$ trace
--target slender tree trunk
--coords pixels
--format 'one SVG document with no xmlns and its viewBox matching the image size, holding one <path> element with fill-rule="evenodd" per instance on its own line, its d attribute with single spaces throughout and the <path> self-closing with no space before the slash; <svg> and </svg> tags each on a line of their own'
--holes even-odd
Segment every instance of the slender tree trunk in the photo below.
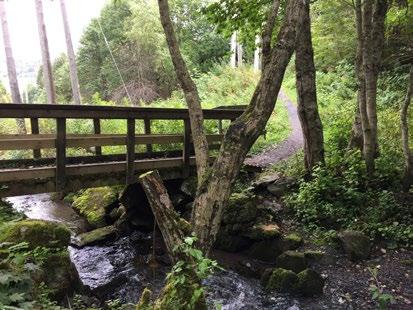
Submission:
<svg viewBox="0 0 413 310">
<path fill-rule="evenodd" d="M 52 69 L 48 44 L 48 41 L 44 19 L 42 0 L 35 0 L 38 25 L 38 30 L 40 42 L 42 58 L 43 66 L 43 71 L 44 83 L 46 91 L 47 99 L 47 103 L 52 104 L 56 104 L 56 96 L 54 83 L 53 78 Z"/>
<path fill-rule="evenodd" d="M 363 44 L 364 40 L 363 36 L 362 7 L 361 0 L 355 0 L 355 13 L 357 36 L 357 42 L 356 61 L 355 65 L 356 77 L 358 85 L 357 96 L 357 106 L 356 111 L 349 142 L 349 148 L 355 148 L 359 149 L 363 152 L 363 133 L 361 117 L 360 112 L 360 106 L 366 107 L 366 102 L 365 83 L 363 71 Z"/>
<path fill-rule="evenodd" d="M 304 153 L 305 167 L 309 173 L 318 163 L 324 163 L 324 149 L 323 126 L 318 111 L 316 88 L 316 78 L 311 33 L 310 6 L 309 0 L 305 0 L 304 8 L 299 19 L 299 28 L 297 32 L 297 40 L 295 66 L 296 68 L 296 83 L 298 98 L 298 112 L 304 139 Z"/>
<path fill-rule="evenodd" d="M 408 112 L 411 102 L 413 94 L 413 64 L 410 70 L 409 83 L 407 92 L 406 97 L 402 105 L 401 114 L 401 123 L 402 141 L 403 151 L 405 159 L 405 169 L 403 181 L 403 190 L 408 192 L 413 182 L 413 155 L 409 145 L 409 137 L 408 116 Z"/>
<path fill-rule="evenodd" d="M 375 168 L 375 159 L 378 155 L 377 116 L 377 85 L 381 62 L 381 51 L 383 47 L 384 39 L 384 23 L 388 7 L 386 0 L 366 0 L 363 5 L 362 27 L 363 33 L 363 71 L 365 84 L 365 104 L 360 101 L 360 113 L 363 131 L 363 153 L 366 164 L 367 172 L 370 177 L 373 175 Z"/>
<path fill-rule="evenodd" d="M 201 184 L 201 181 L 208 167 L 209 149 L 203 125 L 204 121 L 202 110 L 200 97 L 196 86 L 190 75 L 189 71 L 183 58 L 181 53 L 171 19 L 168 0 L 158 0 L 161 22 L 165 33 L 168 46 L 176 74 L 181 87 L 183 90 L 188 107 L 192 134 L 194 145 L 198 178 L 198 185 Z"/>
<path fill-rule="evenodd" d="M 3 39 L 5 51 L 8 74 L 9 83 L 12 97 L 12 102 L 18 104 L 22 104 L 21 94 L 20 94 L 17 76 L 15 62 L 13 54 L 9 32 L 7 14 L 4 0 L 0 0 L 0 15 L 2 26 Z M 19 134 L 26 134 L 26 128 L 24 119 L 16 119 L 17 126 Z"/>
<path fill-rule="evenodd" d="M 73 98 L 73 102 L 77 105 L 81 105 L 81 98 L 79 86 L 78 74 L 75 55 L 73 46 L 72 42 L 71 33 L 69 25 L 69 22 L 66 9 L 65 0 L 60 0 L 61 11 L 65 35 L 69 65 L 71 82 Z"/>
</svg>

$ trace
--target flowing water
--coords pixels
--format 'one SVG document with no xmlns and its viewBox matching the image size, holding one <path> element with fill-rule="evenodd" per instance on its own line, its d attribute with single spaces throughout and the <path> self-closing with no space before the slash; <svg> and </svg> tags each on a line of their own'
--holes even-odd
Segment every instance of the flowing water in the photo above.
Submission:
<svg viewBox="0 0 413 310">
<path fill-rule="evenodd" d="M 169 269 L 167 263 L 168 259 L 166 253 L 157 253 L 159 263 L 155 268 L 146 264 L 151 257 L 152 234 L 135 231 L 128 236 L 100 245 L 82 247 L 84 248 L 69 247 L 71 258 L 78 271 L 81 280 L 86 289 L 92 294 L 102 300 L 113 299 L 119 299 L 124 302 L 136 303 L 143 289 L 147 287 L 156 293 L 163 286 L 165 275 Z M 298 302 L 290 297 L 281 295 L 271 295 L 264 292 L 257 280 L 245 278 L 231 271 L 220 271 L 205 281 L 208 299 L 211 309 L 216 309 L 219 305 L 223 310 L 254 309 L 278 309 L 299 310 Z M 39 219 L 61 222 L 69 226 L 75 234 L 87 230 L 87 223 L 66 203 L 54 200 L 49 194 L 36 195 L 16 197 L 7 199 L 13 206 L 17 210 L 24 213 L 28 218 Z"/>
</svg>

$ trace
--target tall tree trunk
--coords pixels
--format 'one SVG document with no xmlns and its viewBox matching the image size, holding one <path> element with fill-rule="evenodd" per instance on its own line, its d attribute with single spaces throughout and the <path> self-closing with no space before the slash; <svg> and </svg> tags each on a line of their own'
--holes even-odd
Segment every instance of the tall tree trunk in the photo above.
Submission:
<svg viewBox="0 0 413 310">
<path fill-rule="evenodd" d="M 3 39 L 6 57 L 7 66 L 9 83 L 12 97 L 12 102 L 18 104 L 22 104 L 21 94 L 20 94 L 17 76 L 15 62 L 13 54 L 9 32 L 7 14 L 4 0 L 0 0 L 0 15 L 2 26 Z M 26 128 L 24 119 L 16 119 L 17 126 L 19 134 L 26 134 Z"/>
<path fill-rule="evenodd" d="M 69 65 L 71 84 L 72 87 L 73 101 L 76 105 L 81 105 L 81 98 L 79 86 L 78 74 L 75 55 L 73 46 L 72 42 L 71 33 L 69 25 L 69 22 L 66 9 L 65 0 L 60 0 L 61 11 L 65 35 Z"/>
<path fill-rule="evenodd" d="M 309 173 L 318 163 L 324 163 L 324 149 L 323 126 L 318 111 L 316 88 L 316 78 L 311 33 L 310 6 L 309 0 L 305 0 L 304 8 L 299 18 L 299 28 L 297 32 L 297 40 L 295 66 L 296 68 L 296 83 L 298 98 L 298 112 L 304 139 L 304 153 L 305 167 Z"/>
<path fill-rule="evenodd" d="M 180 50 L 170 15 L 169 5 L 168 0 L 158 0 L 159 9 L 161 22 L 165 33 L 168 46 L 179 84 L 183 90 L 188 108 L 192 134 L 194 145 L 198 178 L 198 185 L 201 184 L 201 181 L 208 167 L 209 147 L 203 125 L 204 121 L 201 104 L 201 102 L 197 88 L 191 77 L 188 69 L 180 51 Z"/>
<path fill-rule="evenodd" d="M 295 47 L 296 27 L 299 13 L 302 6 L 302 0 L 290 0 L 287 5 L 283 24 L 277 38 L 277 42 L 271 52 L 270 61 L 263 69 L 262 75 L 248 107 L 244 113 L 230 125 L 222 143 L 219 153 L 210 171 L 203 179 L 193 205 L 192 222 L 199 247 L 204 253 L 208 254 L 214 242 L 220 226 L 223 209 L 229 198 L 233 183 L 238 175 L 240 167 L 243 163 L 248 151 L 259 136 L 264 130 L 267 122 L 274 108 L 284 75 L 285 71 Z"/>
<path fill-rule="evenodd" d="M 53 78 L 52 69 L 48 44 L 48 41 L 44 19 L 42 0 L 35 0 L 38 26 L 38 30 L 40 42 L 42 58 L 43 66 L 43 71 L 44 83 L 46 91 L 47 99 L 47 103 L 52 104 L 56 103 L 56 96 L 54 83 Z"/>
<path fill-rule="evenodd" d="M 401 123 L 402 141 L 403 151 L 405 159 L 405 169 L 403 181 L 403 190 L 408 191 L 413 183 L 413 155 L 409 145 L 409 137 L 408 116 L 408 112 L 411 102 L 413 94 L 413 64 L 410 70 L 409 83 L 407 92 L 406 97 L 402 105 L 401 114 Z"/>
<path fill-rule="evenodd" d="M 370 177 L 373 175 L 375 168 L 375 159 L 378 155 L 377 122 L 377 85 L 381 62 L 381 51 L 383 47 L 384 39 L 384 23 L 388 7 L 387 0 L 366 0 L 363 5 L 362 30 L 363 28 L 363 71 L 365 83 L 365 104 L 360 102 L 360 112 L 363 131 L 363 153 L 366 164 L 367 172 Z"/>
<path fill-rule="evenodd" d="M 364 40 L 363 35 L 362 8 L 361 0 L 355 0 L 355 13 L 357 36 L 357 42 L 356 61 L 355 65 L 356 77 L 358 86 L 357 95 L 357 106 L 355 114 L 355 118 L 353 124 L 349 142 L 349 148 L 355 148 L 363 150 L 363 133 L 361 117 L 360 112 L 360 106 L 366 107 L 366 103 L 365 82 L 363 72 L 363 44 Z"/>
</svg>

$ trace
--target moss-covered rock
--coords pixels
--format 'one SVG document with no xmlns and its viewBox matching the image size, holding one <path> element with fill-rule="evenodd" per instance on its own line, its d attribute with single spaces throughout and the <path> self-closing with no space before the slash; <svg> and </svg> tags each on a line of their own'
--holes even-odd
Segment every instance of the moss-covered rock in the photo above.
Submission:
<svg viewBox="0 0 413 310">
<path fill-rule="evenodd" d="M 304 252 L 305 260 L 306 258 L 307 263 L 315 263 L 320 262 L 322 261 L 324 257 L 324 253 L 320 251 L 312 250 L 308 250 Z"/>
<path fill-rule="evenodd" d="M 102 227 L 107 225 L 106 216 L 117 204 L 119 192 L 119 187 L 100 187 L 98 188 L 93 188 L 87 189 L 83 191 L 79 195 L 74 198 L 72 206 L 82 215 L 85 216 L 90 225 L 96 228 Z"/>
<path fill-rule="evenodd" d="M 274 262 L 277 256 L 279 256 L 283 251 L 282 244 L 282 240 L 280 239 L 268 239 L 270 240 L 265 240 L 257 242 L 256 242 L 248 249 L 247 254 L 249 256 L 256 259 L 268 262 Z"/>
<path fill-rule="evenodd" d="M 244 250 L 251 246 L 251 240 L 248 239 L 240 236 L 236 236 L 224 234 L 218 234 L 214 247 L 218 249 L 229 252 L 239 252 Z"/>
<path fill-rule="evenodd" d="M 277 238 L 281 236 L 281 234 L 280 229 L 278 225 L 274 223 L 270 223 L 264 224 L 257 224 L 248 229 L 246 233 L 243 235 L 253 240 L 261 240 Z"/>
<path fill-rule="evenodd" d="M 12 222 L 2 227 L 0 231 L 0 242 L 9 242 L 13 243 L 28 242 L 30 250 L 40 246 L 56 248 L 67 247 L 70 241 L 70 231 L 65 225 L 54 222 L 39 220 L 22 220 L 24 221 Z"/>
<path fill-rule="evenodd" d="M 67 295 L 71 295 L 76 288 L 80 285 L 80 281 L 77 272 L 70 259 L 69 252 L 66 250 L 60 252 L 49 255 L 45 261 L 42 266 L 42 273 L 41 282 L 44 282 L 48 288 L 51 292 L 53 299 L 58 300 L 63 300 Z"/>
<path fill-rule="evenodd" d="M 344 250 L 351 260 L 355 261 L 359 260 L 366 259 L 370 256 L 371 248 L 372 245 L 370 239 L 364 234 L 362 232 L 350 230 L 345 230 L 347 231 L 340 232 L 338 236 L 340 240 Z"/>
<path fill-rule="evenodd" d="M 92 245 L 116 236 L 118 233 L 118 231 L 116 227 L 112 225 L 111 225 L 103 227 L 99 228 L 98 228 L 88 232 L 80 234 L 75 238 L 75 244 L 80 247 L 82 247 L 88 245 Z"/>
<path fill-rule="evenodd" d="M 295 233 L 291 233 L 283 237 L 283 248 L 285 251 L 290 250 L 295 250 L 299 248 L 303 243 L 303 239 L 302 238 L 299 234 Z"/>
<path fill-rule="evenodd" d="M 291 293 L 295 293 L 298 287 L 299 279 L 296 273 L 292 272 L 292 271 L 281 268 L 274 268 L 266 284 L 265 288 L 268 290 L 274 290 L 278 292 Z"/>
<path fill-rule="evenodd" d="M 277 267 L 293 271 L 297 273 L 306 269 L 307 267 L 306 259 L 305 258 L 304 253 L 302 253 L 294 251 L 287 251 L 277 257 L 276 261 L 276 265 Z"/>
<path fill-rule="evenodd" d="M 223 213 L 222 221 L 224 224 L 245 223 L 252 222 L 256 219 L 257 213 L 257 202 L 255 196 L 243 193 L 233 193 L 230 198 L 228 204 Z"/>
<path fill-rule="evenodd" d="M 305 296 L 310 296 L 321 295 L 323 292 L 324 283 L 324 279 L 315 271 L 310 269 L 307 269 L 297 274 L 299 279 L 298 286 L 299 293 Z"/>
</svg>

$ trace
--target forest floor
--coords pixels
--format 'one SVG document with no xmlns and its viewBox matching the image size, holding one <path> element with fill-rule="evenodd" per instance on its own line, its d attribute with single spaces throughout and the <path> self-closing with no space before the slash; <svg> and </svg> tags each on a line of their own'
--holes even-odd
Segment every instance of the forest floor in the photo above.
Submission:
<svg viewBox="0 0 413 310">
<path fill-rule="evenodd" d="M 297 112 L 297 108 L 295 104 L 291 101 L 283 91 L 280 91 L 279 97 L 280 103 L 284 104 L 287 109 L 288 113 L 289 120 L 292 130 L 288 138 L 280 143 L 275 145 L 270 146 L 261 152 L 246 159 L 244 163 L 248 166 L 263 168 L 268 167 L 293 155 L 303 146 L 303 139 L 301 127 Z"/>
</svg>

